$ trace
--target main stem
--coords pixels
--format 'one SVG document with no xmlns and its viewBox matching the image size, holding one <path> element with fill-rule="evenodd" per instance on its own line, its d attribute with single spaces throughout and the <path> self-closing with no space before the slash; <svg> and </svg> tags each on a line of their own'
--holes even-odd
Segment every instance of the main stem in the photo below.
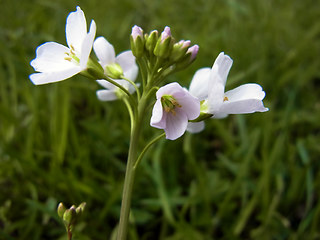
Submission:
<svg viewBox="0 0 320 240">
<path fill-rule="evenodd" d="M 140 100 L 138 104 L 138 108 L 136 117 L 133 123 L 130 140 L 130 143 L 128 156 L 125 176 L 124 183 L 123 191 L 119 225 L 117 233 L 117 240 L 126 240 L 128 231 L 129 218 L 130 212 L 132 193 L 135 175 L 135 170 L 134 166 L 137 159 L 137 154 L 139 138 L 143 121 L 143 116 L 144 116 L 147 104 L 147 98 L 143 95 Z"/>
</svg>

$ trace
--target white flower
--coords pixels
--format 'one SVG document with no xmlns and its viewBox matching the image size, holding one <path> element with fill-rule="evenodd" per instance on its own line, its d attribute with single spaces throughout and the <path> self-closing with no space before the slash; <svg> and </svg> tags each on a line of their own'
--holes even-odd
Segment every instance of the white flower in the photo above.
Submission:
<svg viewBox="0 0 320 240">
<path fill-rule="evenodd" d="M 190 85 L 190 93 L 201 101 L 205 100 L 204 104 L 208 106 L 207 113 L 213 114 L 213 118 L 223 118 L 230 114 L 242 114 L 268 111 L 269 109 L 264 107 L 263 102 L 265 95 L 265 93 L 260 85 L 252 83 L 242 85 L 232 90 L 225 92 L 225 88 L 227 77 L 233 62 L 230 57 L 221 52 L 215 61 L 211 69 L 209 68 L 203 68 L 198 70 L 195 74 Z M 205 127 L 203 122 L 198 123 L 193 123 L 188 126 L 188 131 L 193 132 L 199 132 Z"/>
<path fill-rule="evenodd" d="M 117 69 L 121 70 L 120 76 L 122 73 L 124 77 L 134 82 L 138 73 L 138 67 L 135 62 L 135 58 L 130 50 L 129 51 L 125 51 L 116 56 L 115 55 L 115 51 L 113 46 L 103 37 L 100 37 L 95 40 L 93 45 L 94 51 L 99 60 L 100 64 L 105 71 L 110 67 L 109 69 L 114 67 L 116 73 Z M 114 85 L 105 80 L 98 80 L 96 81 L 107 90 L 97 90 L 97 97 L 102 101 L 110 101 L 118 99 L 117 94 L 120 90 Z M 134 87 L 128 81 L 122 80 L 114 80 L 118 83 L 127 89 L 131 94 L 135 91 Z"/>
<path fill-rule="evenodd" d="M 164 129 L 167 139 L 174 140 L 178 138 L 183 135 L 186 129 L 188 124 L 188 120 L 194 120 L 199 116 L 200 112 L 200 103 L 198 99 L 194 97 L 185 89 L 181 87 L 178 83 L 174 82 L 166 85 L 162 87 L 157 91 L 156 96 L 157 100 L 153 108 L 150 124 L 152 126 L 160 129 Z"/>
<path fill-rule="evenodd" d="M 36 58 L 29 63 L 38 73 L 31 74 L 30 78 L 33 83 L 37 85 L 61 81 L 71 77 L 87 68 L 87 64 L 92 47 L 96 31 L 96 24 L 92 19 L 89 32 L 87 32 L 87 25 L 84 13 L 78 6 L 76 11 L 69 14 L 67 18 L 66 27 L 66 38 L 68 47 L 54 42 L 48 42 L 39 46 L 36 51 Z"/>
</svg>

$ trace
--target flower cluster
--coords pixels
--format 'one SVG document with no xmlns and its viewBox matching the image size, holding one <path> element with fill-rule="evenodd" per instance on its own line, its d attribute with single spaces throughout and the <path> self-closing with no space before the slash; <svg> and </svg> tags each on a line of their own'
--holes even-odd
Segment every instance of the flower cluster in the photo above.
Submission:
<svg viewBox="0 0 320 240">
<path fill-rule="evenodd" d="M 54 42 L 47 42 L 37 48 L 36 58 L 30 62 L 37 73 L 31 74 L 30 79 L 36 85 L 61 81 L 79 73 L 94 80 L 105 89 L 97 90 L 97 97 L 102 101 L 110 101 L 118 99 L 124 99 L 134 120 L 138 107 L 133 106 L 141 100 L 140 86 L 142 83 L 142 97 L 147 102 L 155 101 L 150 98 L 156 90 L 156 100 L 154 105 L 150 122 L 150 126 L 165 130 L 166 138 L 173 140 L 183 135 L 186 130 L 190 132 L 198 132 L 204 129 L 204 120 L 208 118 L 223 118 L 230 114 L 238 114 L 269 111 L 264 106 L 262 101 L 266 94 L 259 85 L 254 83 L 242 85 L 232 90 L 225 92 L 225 88 L 227 77 L 233 62 L 231 58 L 221 52 L 211 68 L 201 68 L 194 74 L 188 91 L 177 83 L 171 83 L 161 86 L 168 75 L 183 69 L 190 65 L 195 59 L 199 49 L 198 45 L 191 46 L 191 40 L 184 40 L 176 41 L 172 35 L 170 27 L 166 26 L 160 35 L 156 29 L 147 34 L 139 26 L 133 26 L 130 38 L 131 50 L 125 51 L 116 56 L 113 46 L 102 36 L 95 39 L 96 25 L 92 19 L 88 33 L 85 15 L 79 6 L 76 10 L 68 15 L 66 25 L 66 35 L 67 47 Z M 140 69 L 142 79 L 141 84 L 135 83 L 138 73 Z M 90 54 L 93 47 L 97 59 L 91 59 Z M 135 91 L 137 95 L 136 100 L 132 97 Z"/>
</svg>

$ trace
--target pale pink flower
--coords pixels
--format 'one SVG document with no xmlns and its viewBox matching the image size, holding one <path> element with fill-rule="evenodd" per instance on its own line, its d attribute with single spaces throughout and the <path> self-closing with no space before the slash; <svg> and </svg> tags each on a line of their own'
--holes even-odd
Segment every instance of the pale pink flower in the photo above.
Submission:
<svg viewBox="0 0 320 240">
<path fill-rule="evenodd" d="M 189 120 L 194 120 L 199 116 L 200 112 L 200 103 L 198 99 L 194 97 L 185 89 L 181 87 L 178 83 L 174 82 L 166 85 L 162 87 L 157 91 L 156 96 L 157 100 L 153 108 L 150 124 L 152 126 L 160 129 L 164 129 L 167 139 L 174 140 L 178 138 L 183 135 L 187 127 Z"/>
</svg>

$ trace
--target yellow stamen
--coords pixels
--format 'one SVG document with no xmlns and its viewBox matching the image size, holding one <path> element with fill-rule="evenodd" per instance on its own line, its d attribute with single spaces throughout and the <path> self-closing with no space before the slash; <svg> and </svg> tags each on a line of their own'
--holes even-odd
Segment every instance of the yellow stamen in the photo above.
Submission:
<svg viewBox="0 0 320 240">
<path fill-rule="evenodd" d="M 229 100 L 227 96 L 225 96 L 223 100 L 224 101 L 228 101 Z"/>
</svg>

